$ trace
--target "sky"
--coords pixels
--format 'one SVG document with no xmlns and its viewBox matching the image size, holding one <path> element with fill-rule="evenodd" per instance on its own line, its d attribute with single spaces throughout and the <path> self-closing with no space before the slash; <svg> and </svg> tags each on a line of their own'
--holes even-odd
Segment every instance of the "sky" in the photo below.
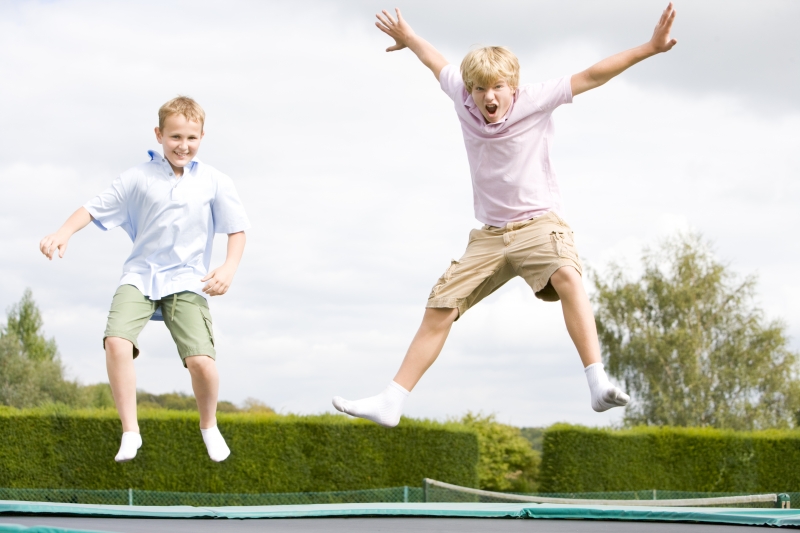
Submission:
<svg viewBox="0 0 800 533">
<path fill-rule="evenodd" d="M 181 93 L 197 99 L 207 112 L 206 133 L 198 158 L 232 177 L 253 224 L 243 260 L 229 293 L 211 300 L 221 378 L 220 398 L 239 403 L 251 396 L 286 414 L 332 412 L 331 396 L 358 398 L 378 393 L 391 380 L 418 326 L 430 288 L 465 247 L 469 230 L 480 225 L 473 217 L 471 184 L 460 128 L 451 102 L 428 70 L 407 50 L 386 54 L 392 41 L 373 26 L 376 11 L 395 6 L 373 1 L 330 2 L 182 1 L 4 1 L 0 10 L 0 311 L 18 301 L 28 286 L 43 313 L 45 334 L 56 338 L 68 375 L 86 384 L 107 381 L 101 341 L 110 302 L 132 244 L 122 230 L 103 232 L 91 225 L 72 238 L 64 260 L 46 261 L 37 243 L 123 171 L 148 159 L 145 151 L 158 147 L 153 133 L 160 104 Z M 580 95 L 554 112 L 557 131 L 552 157 L 583 263 L 601 274 L 610 262 L 625 264 L 635 274 L 642 250 L 679 231 L 697 231 L 714 244 L 716 256 L 740 275 L 758 274 L 758 302 L 767 317 L 784 320 L 794 349 L 800 349 L 800 246 L 792 228 L 800 228 L 800 104 L 795 96 L 800 80 L 800 3 L 789 0 L 733 1 L 679 1 L 673 35 L 679 42 L 671 52 L 648 59 L 599 89 Z M 515 279 L 457 321 L 441 356 L 408 398 L 406 415 L 440 420 L 478 411 L 519 426 L 541 426 L 560 421 L 597 426 L 620 423 L 623 409 L 594 414 L 579 358 L 567 335 L 559 304 L 539 302 L 522 279 Z M 520 57 L 522 84 L 573 74 L 610 55 L 648 41 L 666 1 L 564 1 L 426 2 L 414 0 L 398 4 L 410 25 L 456 65 L 473 45 L 506 44 Z M 164 323 L 150 323 L 139 338 L 142 352 L 136 364 L 139 388 L 156 393 L 192 390 Z M 216 237 L 213 266 L 224 262 L 225 236 Z"/>
</svg>

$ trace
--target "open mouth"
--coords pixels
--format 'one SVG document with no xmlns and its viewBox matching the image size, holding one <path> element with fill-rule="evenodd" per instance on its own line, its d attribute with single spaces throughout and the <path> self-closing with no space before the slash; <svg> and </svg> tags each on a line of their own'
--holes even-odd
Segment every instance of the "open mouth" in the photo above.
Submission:
<svg viewBox="0 0 800 533">
<path fill-rule="evenodd" d="M 497 105 L 495 104 L 488 104 L 485 106 L 486 110 L 489 115 L 493 115 L 496 113 L 497 109 Z"/>
</svg>

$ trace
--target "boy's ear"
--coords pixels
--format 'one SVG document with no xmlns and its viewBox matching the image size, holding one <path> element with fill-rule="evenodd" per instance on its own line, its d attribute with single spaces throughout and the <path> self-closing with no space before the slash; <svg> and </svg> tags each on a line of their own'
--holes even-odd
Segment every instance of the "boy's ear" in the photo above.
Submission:
<svg viewBox="0 0 800 533">
<path fill-rule="evenodd" d="M 155 127 L 154 130 L 158 144 L 162 144 L 162 135 L 160 130 L 159 127 Z"/>
</svg>

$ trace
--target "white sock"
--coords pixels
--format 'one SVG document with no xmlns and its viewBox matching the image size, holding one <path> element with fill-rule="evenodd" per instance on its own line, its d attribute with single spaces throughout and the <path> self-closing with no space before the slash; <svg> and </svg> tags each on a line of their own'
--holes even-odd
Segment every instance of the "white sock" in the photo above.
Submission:
<svg viewBox="0 0 800 533">
<path fill-rule="evenodd" d="M 123 432 L 121 440 L 121 444 L 118 453 L 115 457 L 115 461 L 120 462 L 126 462 L 132 460 L 137 454 L 138 449 L 142 446 L 142 441 L 140 433 L 136 432 Z"/>
<path fill-rule="evenodd" d="M 336 409 L 352 416 L 364 418 L 387 427 L 394 427 L 399 423 L 404 403 L 409 392 L 397 383 L 393 381 L 378 395 L 355 401 L 348 401 L 336 395 L 331 401 Z"/>
<path fill-rule="evenodd" d="M 209 456 L 213 461 L 218 462 L 224 461 L 231 453 L 229 448 L 226 443 L 217 426 L 215 425 L 214 427 L 206 429 L 201 429 L 201 433 L 208 452 Z"/>
<path fill-rule="evenodd" d="M 597 412 L 604 412 L 614 407 L 627 405 L 630 399 L 630 397 L 617 387 L 610 382 L 604 370 L 604 365 L 601 363 L 594 363 L 584 368 L 586 374 L 591 394 L 591 402 L 593 410 Z"/>
</svg>

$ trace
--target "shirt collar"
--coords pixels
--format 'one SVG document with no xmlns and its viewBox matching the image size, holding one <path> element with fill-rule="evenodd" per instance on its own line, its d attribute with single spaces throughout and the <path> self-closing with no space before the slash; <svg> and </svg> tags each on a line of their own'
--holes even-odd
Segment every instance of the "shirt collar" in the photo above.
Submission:
<svg viewBox="0 0 800 533">
<path fill-rule="evenodd" d="M 169 167 L 169 163 L 160 151 L 152 150 L 148 150 L 148 155 L 150 156 L 150 160 L 155 162 L 160 163 Z M 200 162 L 196 157 L 184 167 L 184 171 L 193 172 L 196 168 Z"/>
</svg>

